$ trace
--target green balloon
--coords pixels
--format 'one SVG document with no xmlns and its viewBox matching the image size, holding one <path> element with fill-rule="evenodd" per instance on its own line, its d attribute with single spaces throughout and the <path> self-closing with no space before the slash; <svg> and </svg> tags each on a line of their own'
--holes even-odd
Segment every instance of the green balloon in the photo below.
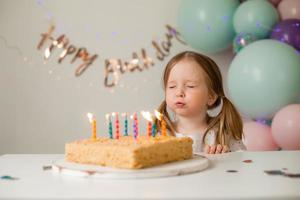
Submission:
<svg viewBox="0 0 300 200">
<path fill-rule="evenodd" d="M 269 2 L 265 0 L 250 0 L 252 1 L 247 1 L 241 4 L 234 14 L 233 22 L 236 33 L 244 32 L 245 33 L 249 33 L 253 35 L 258 39 L 266 38 L 270 35 L 273 26 L 278 22 L 279 18 L 277 11 L 273 5 Z"/>
<path fill-rule="evenodd" d="M 246 33 L 241 33 L 236 35 L 233 41 L 233 49 L 235 53 L 237 53 L 243 48 L 256 40 L 256 38 L 250 34 Z"/>
<path fill-rule="evenodd" d="M 237 0 L 183 0 L 179 8 L 178 17 L 178 28 L 180 32 L 183 36 L 187 43 L 194 48 L 201 52 L 208 53 L 215 53 L 224 50 L 230 46 L 235 35 L 232 19 L 235 11 L 239 5 L 239 1 Z"/>
<path fill-rule="evenodd" d="M 229 93 L 235 105 L 239 108 L 241 112 L 252 118 L 260 118 L 269 119 L 282 107 L 288 104 L 295 102 L 300 93 L 300 57 L 297 51 L 292 47 L 284 43 L 274 40 L 267 39 L 254 42 L 243 48 L 236 56 L 231 63 L 228 74 L 228 85 Z"/>
</svg>

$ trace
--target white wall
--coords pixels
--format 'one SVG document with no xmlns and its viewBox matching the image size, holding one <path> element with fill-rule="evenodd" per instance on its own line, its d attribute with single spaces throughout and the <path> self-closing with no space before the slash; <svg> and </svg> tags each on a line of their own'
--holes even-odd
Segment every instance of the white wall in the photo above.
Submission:
<svg viewBox="0 0 300 200">
<path fill-rule="evenodd" d="M 51 1 L 43 0 L 36 1 L 32 0 L 19 1 L 15 0 L 0 0 L 0 87 L 1 91 L 0 106 L 0 154 L 15 153 L 63 153 L 64 143 L 71 140 L 90 136 L 90 125 L 86 117 L 87 111 L 96 114 L 99 135 L 106 135 L 105 114 L 112 111 L 129 112 L 144 110 L 153 110 L 159 105 L 163 98 L 161 79 L 164 66 L 171 57 L 179 52 L 192 49 L 174 40 L 172 42 L 171 55 L 163 62 L 156 59 L 153 47 L 150 45 L 152 40 L 163 39 L 166 32 L 165 23 L 176 27 L 176 15 L 180 0 L 103 0 L 75 1 L 67 0 L 63 1 L 55 0 Z M 99 55 L 96 61 L 79 77 L 74 76 L 75 69 L 80 62 L 70 63 L 71 57 L 67 57 L 61 65 L 57 63 L 58 53 L 52 55 L 44 65 L 43 51 L 36 48 L 41 38 L 40 34 L 47 31 L 52 21 L 56 26 L 53 36 L 65 33 L 73 45 L 80 47 L 85 47 L 91 52 Z M 120 85 L 112 91 L 103 86 L 104 74 L 104 59 L 109 58 L 121 58 L 125 60 L 131 59 L 131 53 L 139 50 L 144 47 L 155 63 L 153 67 L 142 72 L 128 73 L 121 76 Z M 230 49 L 220 54 L 212 56 L 220 66 L 225 82 L 229 64 L 233 56 Z M 49 46 L 49 41 L 43 49 Z M 25 56 L 28 60 L 24 61 Z"/>
</svg>

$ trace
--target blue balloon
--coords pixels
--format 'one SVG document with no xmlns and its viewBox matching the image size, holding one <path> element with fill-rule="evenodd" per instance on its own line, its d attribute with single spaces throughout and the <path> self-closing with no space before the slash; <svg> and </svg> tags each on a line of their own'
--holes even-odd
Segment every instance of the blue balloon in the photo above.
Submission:
<svg viewBox="0 0 300 200">
<path fill-rule="evenodd" d="M 292 47 L 276 40 L 266 39 L 253 42 L 242 49 L 233 60 L 230 66 L 228 74 L 228 83 L 229 93 L 234 103 L 246 116 L 256 119 L 260 118 L 269 119 L 282 107 L 291 103 L 295 102 L 300 93 L 300 57 L 297 51 Z"/>
<path fill-rule="evenodd" d="M 237 0 L 183 0 L 179 8 L 178 17 L 178 26 L 179 30 L 188 44 L 194 48 L 201 52 L 208 53 L 214 53 L 219 52 L 231 46 L 235 33 L 233 28 L 233 24 L 232 19 L 235 11 L 239 5 L 239 1 Z"/>
</svg>

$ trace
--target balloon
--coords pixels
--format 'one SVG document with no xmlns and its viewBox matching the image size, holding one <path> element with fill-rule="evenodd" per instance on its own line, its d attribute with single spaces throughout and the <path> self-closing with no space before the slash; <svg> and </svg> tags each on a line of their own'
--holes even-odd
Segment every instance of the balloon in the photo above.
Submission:
<svg viewBox="0 0 300 200">
<path fill-rule="evenodd" d="M 272 120 L 270 119 L 256 119 L 256 122 L 261 124 L 271 126 L 272 122 Z"/>
<path fill-rule="evenodd" d="M 252 1 L 247 1 L 241 4 L 238 8 L 234 15 L 233 24 L 234 22 L 234 28 L 237 33 L 244 32 L 249 33 L 253 35 L 258 39 L 260 39 L 268 37 L 271 31 L 273 26 L 275 25 L 279 18 L 277 11 L 272 4 L 267 1 L 259 0 L 250 0 Z"/>
<path fill-rule="evenodd" d="M 241 33 L 237 35 L 236 36 L 233 41 L 233 48 L 235 53 L 237 53 L 243 48 L 249 44 L 255 41 L 256 40 L 254 36 L 248 33 Z"/>
<path fill-rule="evenodd" d="M 275 7 L 279 4 L 281 0 L 270 0 L 270 1 Z"/>
<path fill-rule="evenodd" d="M 279 111 L 276 114 L 273 121 L 271 129 L 272 129 L 273 138 L 282 149 L 295 150 L 300 150 L 300 104 L 292 104 L 283 108 Z"/>
<path fill-rule="evenodd" d="M 298 50 L 300 50 L 300 20 L 298 19 L 288 19 L 278 23 L 274 28 L 273 30 L 270 38 L 278 40 L 282 42 L 284 42 L 292 46 Z"/>
<path fill-rule="evenodd" d="M 179 8 L 178 17 L 178 28 L 180 32 L 183 36 L 187 43 L 199 51 L 207 53 L 214 53 L 219 52 L 231 46 L 232 41 L 235 35 L 232 22 L 233 15 L 239 4 L 239 0 L 228 0 L 224 1 L 214 0 L 184 0 Z"/>
<path fill-rule="evenodd" d="M 258 151 L 277 150 L 278 146 L 275 142 L 273 138 L 271 133 L 271 129 L 269 126 L 254 122 L 246 122 L 243 127 L 244 137 L 244 143 L 248 151 Z"/>
<path fill-rule="evenodd" d="M 240 111 L 251 118 L 257 119 L 259 118 L 270 119 L 280 108 L 293 102 L 297 99 L 300 93 L 300 56 L 294 48 L 284 43 L 274 40 L 266 39 L 253 42 L 244 48 L 236 55 L 231 64 L 228 73 L 228 89 L 233 101 Z"/>
<path fill-rule="evenodd" d="M 282 0 L 278 6 L 278 11 L 280 16 L 282 20 L 287 19 L 300 19 L 300 1 L 298 0 Z"/>
</svg>

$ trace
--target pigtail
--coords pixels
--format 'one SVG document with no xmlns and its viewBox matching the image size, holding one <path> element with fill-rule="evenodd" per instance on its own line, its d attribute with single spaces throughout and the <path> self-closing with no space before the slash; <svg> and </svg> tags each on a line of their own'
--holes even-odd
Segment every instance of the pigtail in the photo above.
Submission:
<svg viewBox="0 0 300 200">
<path fill-rule="evenodd" d="M 206 134 L 211 130 L 216 130 L 217 134 L 216 135 L 216 140 L 217 144 L 225 145 L 229 145 L 229 142 L 230 138 L 234 138 L 236 140 L 241 140 L 242 138 L 243 125 L 240 114 L 239 114 L 237 110 L 234 106 L 229 99 L 224 96 L 222 97 L 218 97 L 223 100 L 223 105 L 221 110 L 219 114 L 215 117 L 209 119 L 208 125 L 209 125 L 204 137 L 205 139 Z"/>
<path fill-rule="evenodd" d="M 162 115 L 163 113 L 164 119 L 165 120 L 167 125 L 167 129 L 169 134 L 174 136 L 175 134 L 175 129 L 173 124 L 167 111 L 167 105 L 165 99 L 158 108 L 158 110 Z M 158 131 L 161 132 L 161 125 L 160 120 L 156 119 L 155 120 L 154 124 L 155 122 Z"/>
</svg>

